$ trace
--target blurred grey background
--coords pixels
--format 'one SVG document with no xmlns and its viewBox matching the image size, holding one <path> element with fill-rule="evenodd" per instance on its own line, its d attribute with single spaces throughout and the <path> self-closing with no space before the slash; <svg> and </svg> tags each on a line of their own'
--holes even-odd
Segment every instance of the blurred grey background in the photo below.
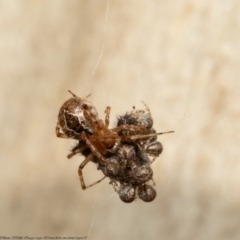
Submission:
<svg viewBox="0 0 240 240">
<path fill-rule="evenodd" d="M 21 0 L 0 0 L 0 129 L 0 193 L 0 236 L 39 236 L 82 237 L 86 236 L 90 239 L 128 239 L 207 240 L 240 239 L 240 152 L 239 148 L 240 134 L 240 100 L 240 4 L 238 0 L 227 1 L 219 0 L 161 0 L 157 1 L 117 0 Z M 115 125 L 117 116 L 135 107 L 139 110 L 143 108 L 142 100 L 150 107 L 157 131 L 175 130 L 174 134 L 159 136 L 164 148 L 163 154 L 153 163 L 154 178 L 158 195 L 152 203 L 145 203 L 138 199 L 130 204 L 123 203 L 107 180 L 85 191 L 81 189 L 76 170 L 84 157 L 76 156 L 69 161 L 66 156 L 75 144 L 74 140 L 56 138 L 55 129 L 59 108 L 70 96 L 68 88 L 81 97 L 91 94 L 90 98 L 103 119 L 106 106 L 111 106 L 111 127 Z M 85 181 L 89 184 L 103 176 L 91 162 L 84 170 Z"/>
</svg>

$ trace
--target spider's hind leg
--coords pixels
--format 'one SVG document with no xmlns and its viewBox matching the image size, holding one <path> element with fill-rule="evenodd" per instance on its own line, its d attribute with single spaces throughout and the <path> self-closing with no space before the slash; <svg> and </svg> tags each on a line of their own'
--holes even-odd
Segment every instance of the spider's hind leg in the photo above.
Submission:
<svg viewBox="0 0 240 240">
<path fill-rule="evenodd" d="M 78 174 L 79 176 L 82 189 L 84 190 L 97 184 L 98 183 L 99 183 L 104 179 L 107 177 L 105 176 L 101 179 L 95 182 L 94 183 L 87 186 L 85 184 L 83 176 L 82 170 L 88 162 L 92 160 L 93 156 L 92 152 L 91 154 L 89 154 L 85 160 L 81 163 L 78 169 Z"/>
</svg>

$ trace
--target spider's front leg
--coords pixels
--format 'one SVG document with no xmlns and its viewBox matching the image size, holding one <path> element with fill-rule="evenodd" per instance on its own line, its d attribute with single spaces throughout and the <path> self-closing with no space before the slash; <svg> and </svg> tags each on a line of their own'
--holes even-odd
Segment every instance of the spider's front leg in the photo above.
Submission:
<svg viewBox="0 0 240 240">
<path fill-rule="evenodd" d="M 81 163 L 78 170 L 78 174 L 79 176 L 82 189 L 84 190 L 97 184 L 98 183 L 99 183 L 104 179 L 107 177 L 105 176 L 101 179 L 95 182 L 94 183 L 87 186 L 85 184 L 83 176 L 82 170 L 89 161 L 92 160 L 93 156 L 92 152 L 91 154 L 89 154 L 85 160 Z"/>
</svg>

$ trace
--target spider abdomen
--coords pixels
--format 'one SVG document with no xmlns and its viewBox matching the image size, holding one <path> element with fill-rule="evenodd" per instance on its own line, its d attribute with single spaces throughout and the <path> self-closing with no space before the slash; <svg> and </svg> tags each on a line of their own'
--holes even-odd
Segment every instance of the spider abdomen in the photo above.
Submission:
<svg viewBox="0 0 240 240">
<path fill-rule="evenodd" d="M 68 137 L 73 138 L 78 137 L 81 132 L 84 131 L 88 133 L 88 134 L 92 134 L 94 131 L 93 126 L 89 120 L 89 116 L 85 113 L 84 106 L 87 106 L 93 116 L 97 119 L 98 119 L 98 115 L 97 111 L 93 105 L 88 101 L 86 99 L 76 98 L 71 98 L 63 104 L 59 112 L 59 113 L 58 117 L 60 126 L 62 130 Z"/>
</svg>

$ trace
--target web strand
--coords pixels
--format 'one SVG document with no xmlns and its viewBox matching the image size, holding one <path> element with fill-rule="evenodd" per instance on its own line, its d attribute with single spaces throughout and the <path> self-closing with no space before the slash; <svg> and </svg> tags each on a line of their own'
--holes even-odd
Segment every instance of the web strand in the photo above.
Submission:
<svg viewBox="0 0 240 240">
<path fill-rule="evenodd" d="M 101 48 L 101 51 L 99 57 L 92 73 L 91 78 L 92 79 L 100 62 L 102 57 L 104 53 L 105 43 L 106 36 L 107 24 L 108 19 L 109 7 L 110 0 L 107 1 L 107 6 L 105 18 L 105 22 L 104 31 L 103 40 Z"/>
</svg>

